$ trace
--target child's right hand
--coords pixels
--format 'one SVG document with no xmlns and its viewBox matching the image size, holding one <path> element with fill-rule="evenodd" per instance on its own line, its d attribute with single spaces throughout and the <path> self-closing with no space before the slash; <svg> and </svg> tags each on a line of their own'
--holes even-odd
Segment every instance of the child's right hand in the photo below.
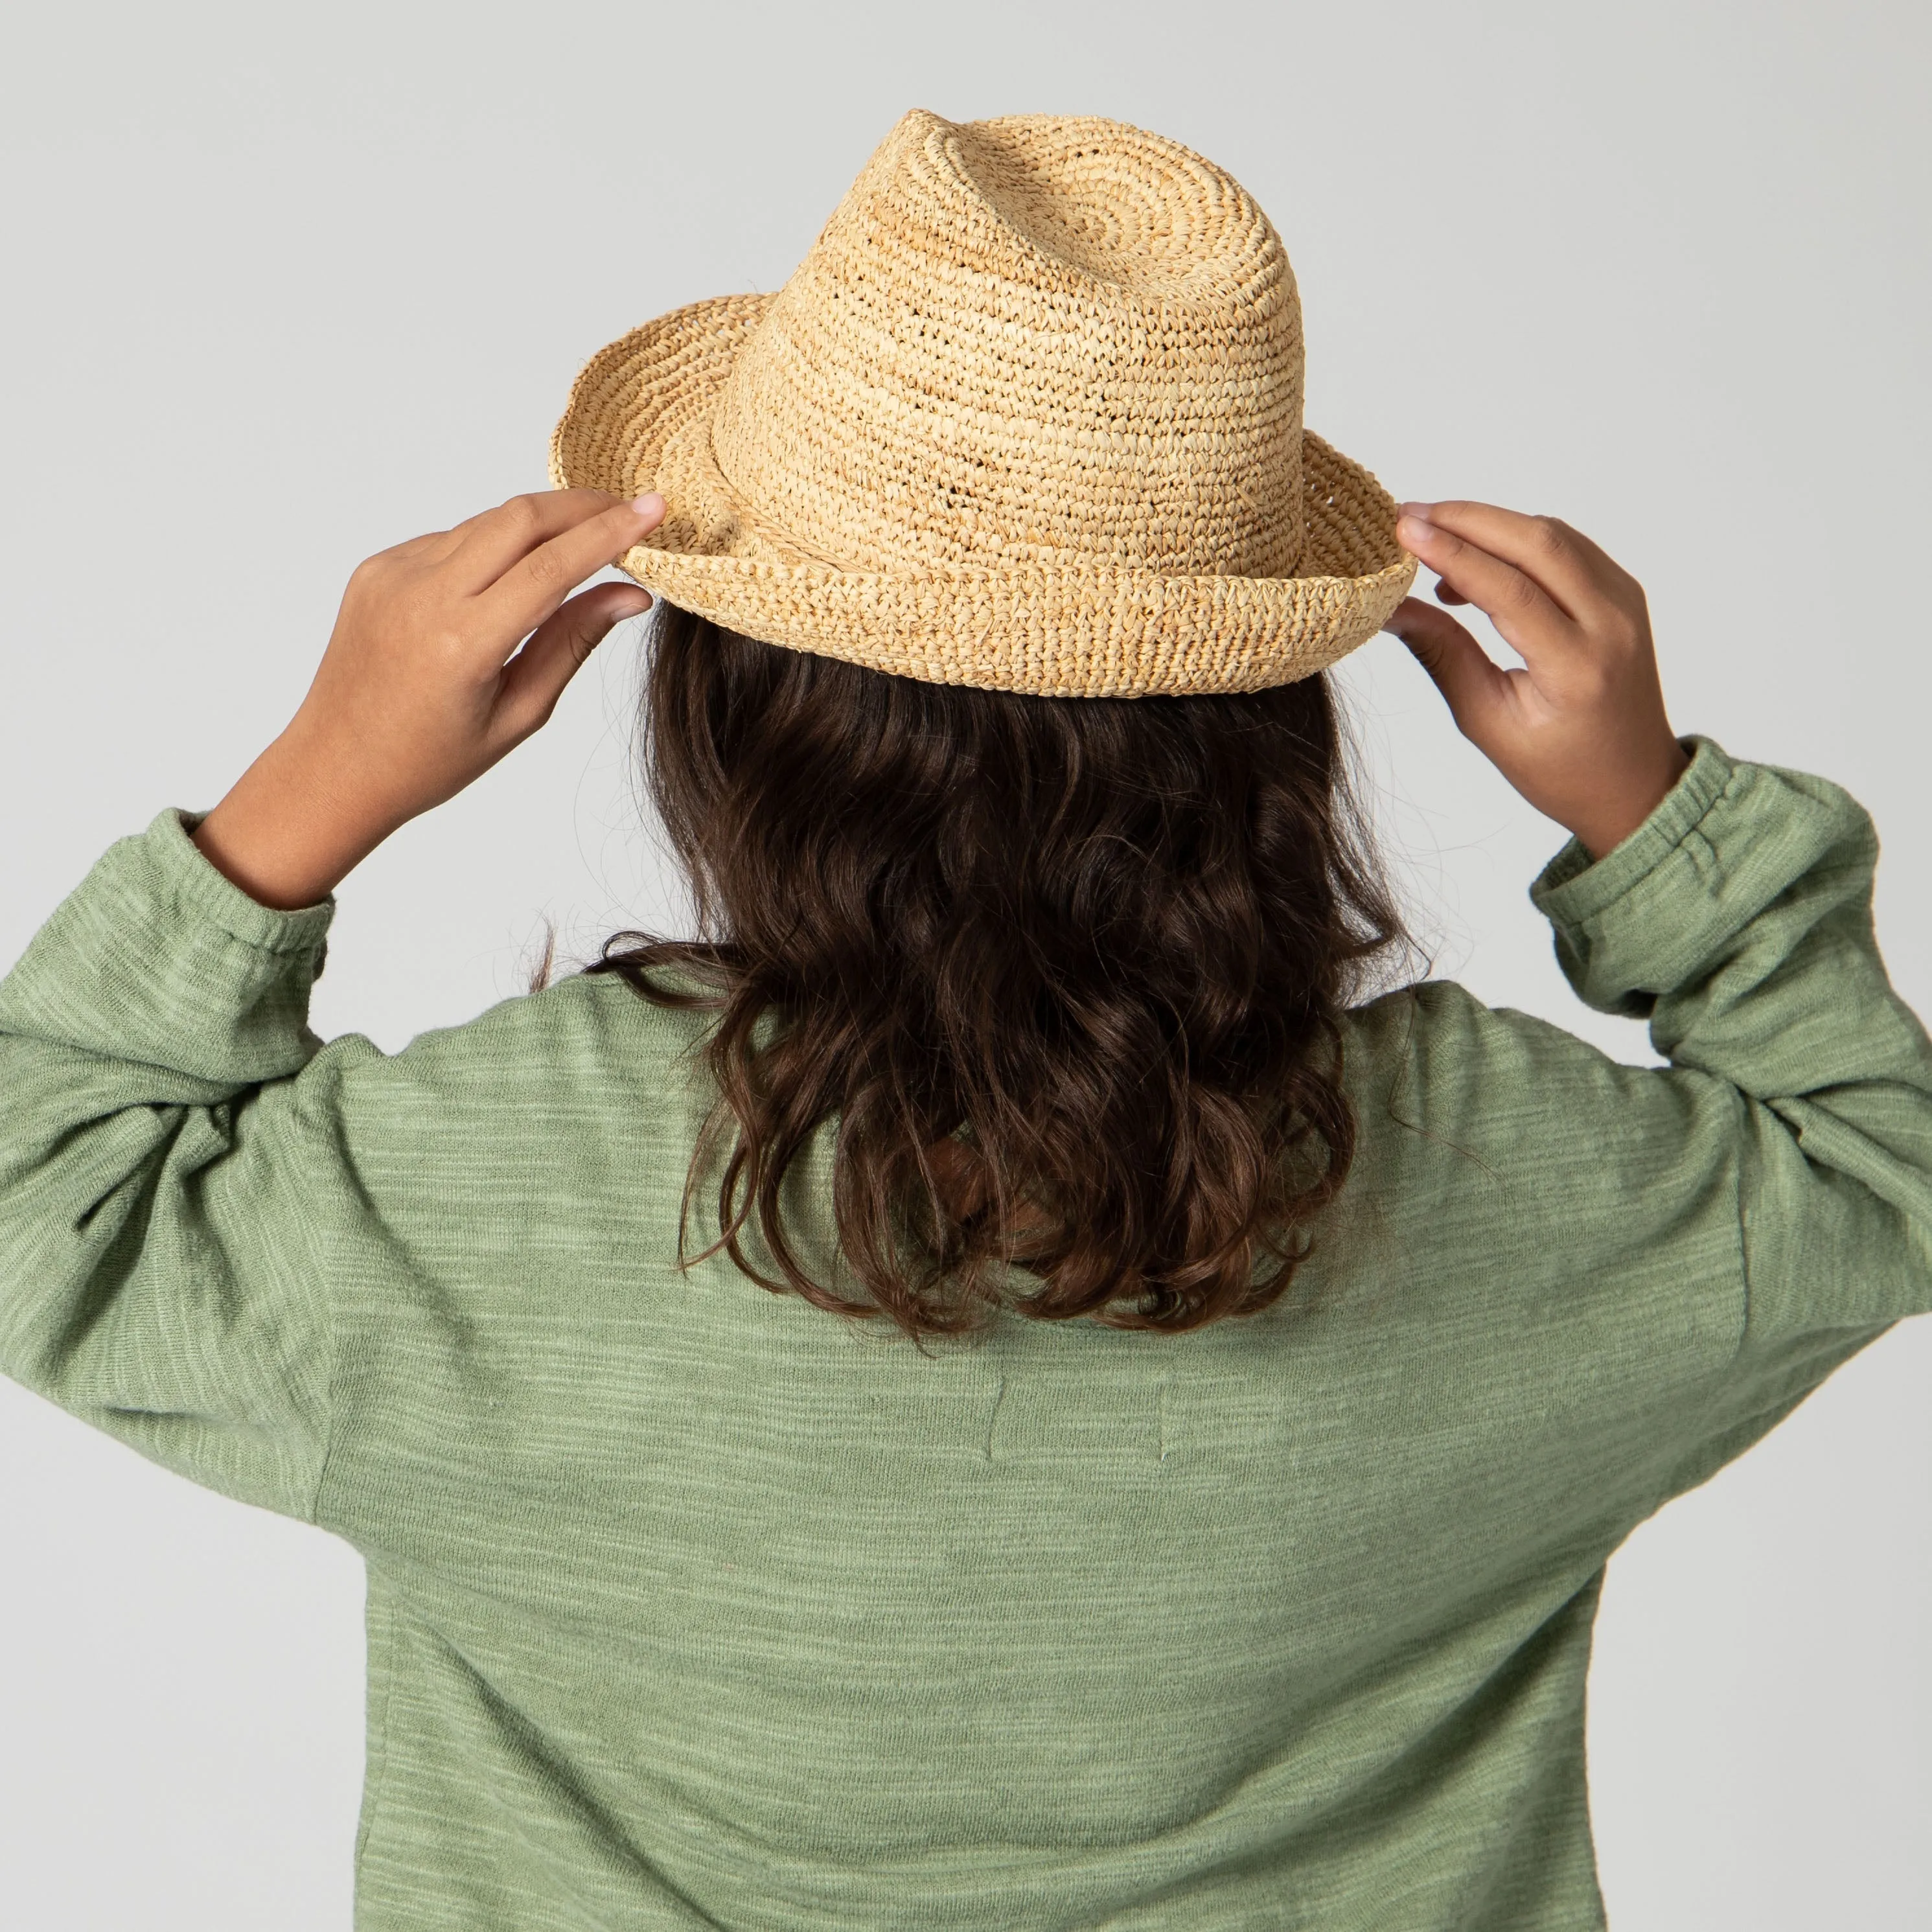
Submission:
<svg viewBox="0 0 1932 1932">
<path fill-rule="evenodd" d="M 1594 858 L 1600 858 L 1639 826 L 1675 784 L 1689 760 L 1666 719 L 1642 587 L 1588 538 L 1562 522 L 1472 501 L 1403 504 L 1396 538 L 1438 576 L 1438 597 L 1480 608 L 1525 662 L 1520 670 L 1498 667 L 1469 632 L 1446 612 L 1413 597 L 1404 599 L 1384 627 L 1402 639 L 1441 690 L 1457 726 L 1532 806 L 1571 831 Z"/>
</svg>

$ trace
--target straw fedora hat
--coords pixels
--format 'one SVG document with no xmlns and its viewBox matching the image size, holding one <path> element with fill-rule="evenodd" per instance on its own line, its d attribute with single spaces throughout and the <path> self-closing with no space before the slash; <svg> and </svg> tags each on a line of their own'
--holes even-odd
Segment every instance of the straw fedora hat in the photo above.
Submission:
<svg viewBox="0 0 1932 1932">
<path fill-rule="evenodd" d="M 621 567 L 663 598 L 754 639 L 930 681 L 1065 697 L 1249 691 L 1312 674 L 1376 633 L 1408 589 L 1417 566 L 1394 539 L 1396 505 L 1370 474 L 1303 428 L 1304 348 L 1298 290 L 1282 242 L 1264 213 L 1228 175 L 1174 142 L 1106 119 L 1020 116 L 957 124 L 915 110 L 892 129 L 782 290 L 696 302 L 646 323 L 596 355 L 578 378 L 550 446 L 553 483 L 664 496 L 668 514 Z"/>
</svg>

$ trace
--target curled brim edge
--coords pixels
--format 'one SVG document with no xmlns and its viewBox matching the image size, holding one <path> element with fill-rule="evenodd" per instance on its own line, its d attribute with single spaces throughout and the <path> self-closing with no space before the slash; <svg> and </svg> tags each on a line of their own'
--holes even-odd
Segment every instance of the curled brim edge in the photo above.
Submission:
<svg viewBox="0 0 1932 1932">
<path fill-rule="evenodd" d="M 1310 431 L 1303 434 L 1307 574 L 1280 578 L 1170 575 L 1138 566 L 1080 564 L 854 571 L 814 556 L 760 518 L 716 469 L 707 432 L 710 410 L 737 352 L 774 298 L 760 294 L 701 301 L 653 320 L 599 351 L 578 376 L 551 441 L 549 473 L 555 488 L 590 487 L 628 496 L 656 488 L 669 506 L 663 524 L 620 561 L 626 574 L 670 602 L 758 640 L 930 681 L 1050 696 L 1112 697 L 1244 692 L 1292 681 L 1330 667 L 1379 630 L 1412 584 L 1418 563 L 1394 536 L 1399 506 L 1371 475 Z"/>
</svg>

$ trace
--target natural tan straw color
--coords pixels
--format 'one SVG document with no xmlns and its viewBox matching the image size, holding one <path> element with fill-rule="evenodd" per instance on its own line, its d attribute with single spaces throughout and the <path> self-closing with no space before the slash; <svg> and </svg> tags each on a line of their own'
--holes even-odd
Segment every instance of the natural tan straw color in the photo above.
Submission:
<svg viewBox="0 0 1932 1932">
<path fill-rule="evenodd" d="M 1303 428 L 1304 351 L 1298 292 L 1281 241 L 1261 208 L 1225 172 L 1177 143 L 1110 120 L 1024 116 L 959 124 L 916 110 L 894 127 L 782 290 L 700 302 L 650 322 L 598 353 L 579 375 L 550 447 L 554 483 L 665 496 L 668 515 L 622 567 L 663 598 L 753 638 L 926 680 L 1037 694 L 1092 697 L 1249 691 L 1314 674 L 1376 633 L 1412 584 L 1416 562 L 1395 541 L 1396 504 L 1370 474 Z"/>
</svg>

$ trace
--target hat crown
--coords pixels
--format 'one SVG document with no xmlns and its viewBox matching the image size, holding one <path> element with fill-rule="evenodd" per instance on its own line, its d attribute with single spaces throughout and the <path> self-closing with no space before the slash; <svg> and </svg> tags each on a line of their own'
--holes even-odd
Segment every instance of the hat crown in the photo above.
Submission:
<svg viewBox="0 0 1932 1932">
<path fill-rule="evenodd" d="M 712 459 L 744 507 L 785 547 L 846 570 L 1052 565 L 1132 566 L 1175 576 L 1291 577 L 1304 553 L 1303 346 L 1298 295 L 1284 248 L 1266 216 L 1229 176 L 1178 144 L 1109 120 L 1028 116 L 956 124 L 916 110 L 891 130 L 738 354 L 709 423 Z"/>
</svg>

